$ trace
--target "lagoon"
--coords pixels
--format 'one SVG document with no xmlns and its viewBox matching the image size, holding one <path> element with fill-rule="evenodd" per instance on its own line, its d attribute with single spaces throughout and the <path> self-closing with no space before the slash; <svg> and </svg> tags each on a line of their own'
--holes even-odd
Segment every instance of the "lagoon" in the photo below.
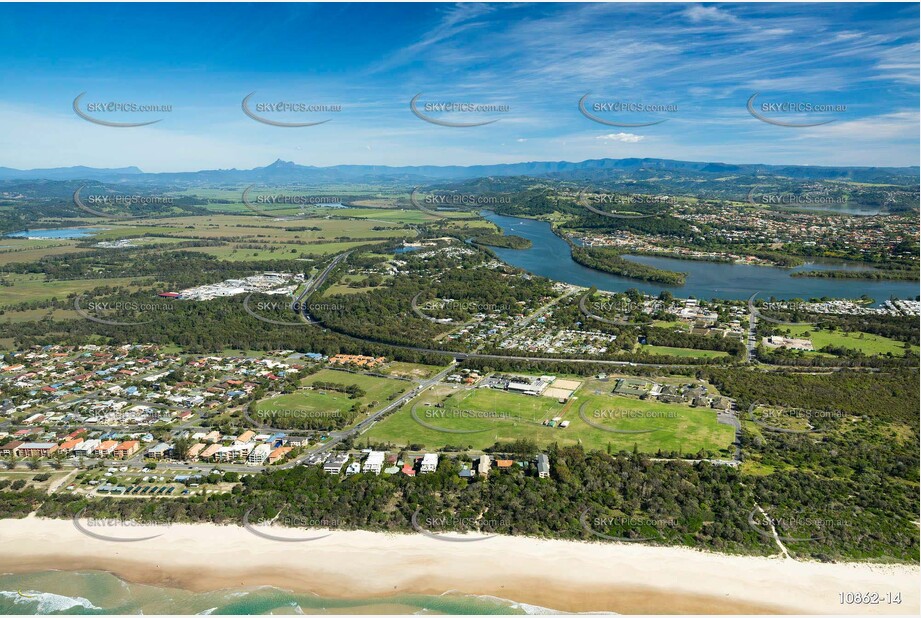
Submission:
<svg viewBox="0 0 921 618">
<path fill-rule="evenodd" d="M 13 238 L 44 239 L 76 239 L 91 236 L 103 229 L 101 228 L 59 228 L 57 229 L 41 229 L 25 230 L 17 232 L 12 232 L 5 235 L 6 237 Z"/>
</svg>

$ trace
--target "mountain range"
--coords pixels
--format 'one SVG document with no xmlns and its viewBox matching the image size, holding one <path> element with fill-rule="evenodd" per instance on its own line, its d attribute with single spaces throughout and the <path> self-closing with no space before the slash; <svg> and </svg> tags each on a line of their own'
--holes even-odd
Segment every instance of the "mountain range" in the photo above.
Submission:
<svg viewBox="0 0 921 618">
<path fill-rule="evenodd" d="M 840 167 L 751 164 L 732 164 L 716 162 L 696 162 L 649 158 L 604 159 L 574 162 L 526 162 L 506 164 L 462 166 L 417 166 L 339 165 L 326 167 L 306 166 L 279 159 L 267 166 L 250 169 L 223 169 L 186 172 L 147 173 L 134 166 L 118 168 L 94 168 L 82 166 L 25 170 L 0 167 L 0 181 L 21 180 L 78 180 L 140 184 L 184 184 L 253 183 L 418 182 L 455 181 L 477 178 L 522 176 L 551 178 L 558 180 L 600 180 L 659 174 L 700 177 L 712 180 L 720 176 L 772 176 L 800 180 L 848 180 L 860 182 L 917 182 L 920 167 Z"/>
</svg>

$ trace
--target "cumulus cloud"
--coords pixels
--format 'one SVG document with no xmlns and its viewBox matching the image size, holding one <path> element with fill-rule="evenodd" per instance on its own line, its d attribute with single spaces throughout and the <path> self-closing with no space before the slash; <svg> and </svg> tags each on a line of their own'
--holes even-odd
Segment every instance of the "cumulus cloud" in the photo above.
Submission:
<svg viewBox="0 0 921 618">
<path fill-rule="evenodd" d="M 636 143 L 643 140 L 643 136 L 630 133 L 620 132 L 622 133 L 615 133 L 597 136 L 596 139 L 608 141 L 615 141 L 627 143 Z"/>
</svg>

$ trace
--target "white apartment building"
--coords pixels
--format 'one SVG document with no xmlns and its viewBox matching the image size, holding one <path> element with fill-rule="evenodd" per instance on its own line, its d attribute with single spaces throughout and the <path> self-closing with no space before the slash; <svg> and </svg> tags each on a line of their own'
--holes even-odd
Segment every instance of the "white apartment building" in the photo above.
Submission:
<svg viewBox="0 0 921 618">
<path fill-rule="evenodd" d="M 375 474 L 380 474 L 383 466 L 385 454 L 384 452 L 376 451 L 371 451 L 368 455 L 364 463 L 362 471 L 365 472 L 372 472 Z"/>
<path fill-rule="evenodd" d="M 268 457 L 272 450 L 270 445 L 263 443 L 255 447 L 249 454 L 247 458 L 247 465 L 261 465 Z"/>
<path fill-rule="evenodd" d="M 438 455 L 434 453 L 424 454 L 421 464 L 420 469 L 420 473 L 426 473 L 435 472 L 437 468 L 438 464 Z"/>
</svg>

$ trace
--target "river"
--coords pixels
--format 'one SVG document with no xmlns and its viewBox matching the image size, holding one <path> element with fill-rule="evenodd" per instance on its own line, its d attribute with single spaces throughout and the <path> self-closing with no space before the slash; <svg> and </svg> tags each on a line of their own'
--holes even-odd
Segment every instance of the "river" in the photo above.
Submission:
<svg viewBox="0 0 921 618">
<path fill-rule="evenodd" d="M 732 299 L 746 299 L 756 292 L 761 298 L 776 297 L 780 299 L 799 298 L 857 298 L 865 294 L 875 299 L 877 305 L 890 298 L 915 299 L 919 294 L 919 284 L 914 282 L 803 278 L 790 277 L 792 273 L 803 270 L 854 269 L 856 265 L 836 262 L 811 262 L 795 268 L 784 268 L 686 260 L 652 256 L 624 256 L 628 259 L 661 269 L 688 273 L 684 285 L 672 286 L 635 280 L 587 268 L 573 261 L 568 244 L 553 233 L 548 222 L 500 215 L 491 212 L 482 212 L 484 217 L 501 228 L 504 233 L 517 235 L 532 240 L 532 248 L 522 250 L 490 248 L 506 263 L 554 280 L 586 287 L 594 286 L 601 290 L 619 292 L 632 288 L 654 295 L 665 289 L 680 297 Z"/>
</svg>

